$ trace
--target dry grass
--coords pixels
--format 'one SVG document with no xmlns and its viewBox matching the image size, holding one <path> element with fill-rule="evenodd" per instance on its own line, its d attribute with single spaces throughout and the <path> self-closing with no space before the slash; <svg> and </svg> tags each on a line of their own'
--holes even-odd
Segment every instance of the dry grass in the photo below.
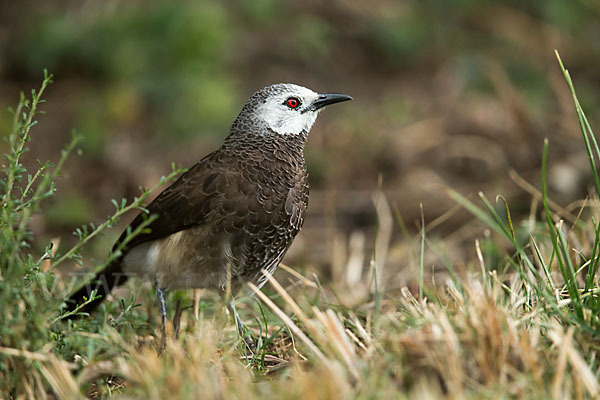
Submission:
<svg viewBox="0 0 600 400">
<path fill-rule="evenodd" d="M 257 295 L 282 322 L 269 330 L 274 333 L 281 325 L 287 328 L 258 352 L 254 359 L 244 356 L 231 326 L 223 319 L 196 321 L 191 310 L 182 317 L 183 332 L 178 339 L 170 338 L 166 352 L 159 356 L 152 342 L 144 340 L 129 342 L 113 331 L 103 338 L 119 355 L 111 359 L 78 357 L 79 369 L 49 354 L 36 353 L 18 354 L 2 349 L 4 354 L 36 359 L 45 384 L 33 373 L 33 379 L 27 379 L 25 397 L 37 399 L 47 384 L 59 398 L 102 397 L 109 394 L 119 394 L 127 397 L 155 399 L 172 398 L 234 399 L 263 398 L 341 399 L 352 398 L 469 398 L 505 396 L 524 398 L 595 398 L 599 393 L 597 376 L 589 364 L 589 358 L 581 354 L 575 337 L 576 327 L 567 327 L 545 313 L 542 305 L 532 311 L 524 308 L 527 294 L 517 288 L 524 287 L 516 276 L 503 284 L 494 273 L 489 273 L 486 286 L 476 273 L 463 282 L 460 292 L 452 283 L 429 289 L 427 298 L 419 301 L 407 290 L 385 296 L 377 317 L 374 302 L 363 303 L 351 310 L 327 301 L 314 305 L 294 300 L 297 296 L 307 299 L 321 289 L 294 279 L 291 293 L 274 280 L 269 281 L 280 296 L 277 305 L 258 290 Z"/>
</svg>

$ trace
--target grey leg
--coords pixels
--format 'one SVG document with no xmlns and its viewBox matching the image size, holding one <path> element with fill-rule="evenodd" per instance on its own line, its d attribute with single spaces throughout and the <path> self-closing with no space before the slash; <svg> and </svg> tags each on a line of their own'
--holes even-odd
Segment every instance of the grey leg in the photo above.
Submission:
<svg viewBox="0 0 600 400">
<path fill-rule="evenodd" d="M 159 309 L 161 316 L 161 353 L 166 347 L 166 324 L 167 316 L 165 298 L 165 291 L 157 286 L 156 290 Z"/>
<path fill-rule="evenodd" d="M 228 302 L 228 307 L 230 311 L 234 317 L 239 336 L 243 338 L 244 336 L 244 329 L 245 327 L 238 314 L 233 303 L 233 301 Z"/>
<path fill-rule="evenodd" d="M 255 348 L 254 343 L 250 335 L 245 333 L 246 329 L 245 326 L 236 310 L 232 300 L 228 303 L 228 307 L 234 317 L 239 336 L 243 339 L 247 349 L 252 353 L 254 352 Z"/>
</svg>

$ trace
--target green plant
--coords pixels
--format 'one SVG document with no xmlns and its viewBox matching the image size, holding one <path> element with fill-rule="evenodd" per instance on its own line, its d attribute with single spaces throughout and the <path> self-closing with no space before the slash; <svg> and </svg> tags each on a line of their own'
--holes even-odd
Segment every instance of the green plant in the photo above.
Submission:
<svg viewBox="0 0 600 400">
<path fill-rule="evenodd" d="M 63 288 L 62 276 L 56 274 L 58 265 L 68 260 L 81 262 L 80 252 L 90 241 L 104 230 L 113 226 L 124 213 L 134 209 L 144 210 L 142 206 L 148 195 L 154 190 L 175 177 L 181 170 L 174 167 L 172 172 L 160 180 L 154 188 L 142 191 L 141 195 L 129 202 L 124 198 L 120 203 L 114 202 L 116 212 L 98 226 L 91 224 L 76 229 L 74 233 L 78 240 L 76 244 L 62 253 L 51 244 L 46 247 L 43 254 L 36 254 L 32 245 L 36 240 L 29 227 L 34 214 L 41 212 L 44 200 L 55 195 L 56 181 L 69 155 L 80 142 L 82 136 L 74 135 L 61 154 L 58 162 L 38 162 L 38 167 L 33 173 L 29 173 L 22 160 L 28 150 L 27 144 L 31 139 L 32 128 L 37 125 L 36 116 L 43 112 L 38 109 L 44 102 L 42 96 L 52 80 L 52 75 L 44 71 L 44 79 L 39 90 L 32 90 L 30 100 L 22 93 L 18 106 L 12 112 L 14 117 L 11 131 L 7 137 L 8 151 L 4 156 L 0 184 L 0 310 L 0 389 L 11 396 L 23 392 L 26 388 L 38 386 L 43 362 L 58 362 L 55 356 L 65 356 L 65 326 L 56 324 L 71 313 L 60 314 L 60 306 L 67 294 Z M 152 216 L 143 225 L 129 234 L 123 245 L 145 229 Z M 120 246 L 97 268 L 101 268 L 120 255 Z M 126 311 L 132 307 L 123 305 Z"/>
</svg>

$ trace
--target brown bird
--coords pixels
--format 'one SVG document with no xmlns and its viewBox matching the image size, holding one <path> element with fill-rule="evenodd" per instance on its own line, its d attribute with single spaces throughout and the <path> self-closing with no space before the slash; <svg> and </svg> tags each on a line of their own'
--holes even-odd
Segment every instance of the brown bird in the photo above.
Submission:
<svg viewBox="0 0 600 400">
<path fill-rule="evenodd" d="M 324 106 L 353 99 L 345 94 L 318 94 L 309 89 L 293 84 L 277 84 L 260 89 L 250 97 L 235 120 L 222 146 L 193 166 L 153 200 L 146 208 L 156 218 L 148 226 L 150 232 L 136 236 L 127 245 L 118 259 L 96 275 L 92 281 L 70 296 L 66 310 L 75 310 L 96 288 L 101 297 L 80 308 L 80 312 L 91 312 L 113 288 L 126 282 L 129 277 L 135 276 L 152 280 L 156 288 L 162 324 L 162 344 L 164 349 L 166 316 L 165 291 L 171 289 L 208 288 L 225 292 L 228 287 L 233 295 L 248 281 L 260 287 L 266 280 L 263 270 L 270 274 L 275 270 L 302 226 L 309 198 L 308 179 L 304 156 L 304 148 L 308 134 L 320 111 Z M 141 212 L 117 241 L 115 248 L 147 218 Z M 242 332 L 242 323 L 230 302 L 238 330 Z"/>
</svg>

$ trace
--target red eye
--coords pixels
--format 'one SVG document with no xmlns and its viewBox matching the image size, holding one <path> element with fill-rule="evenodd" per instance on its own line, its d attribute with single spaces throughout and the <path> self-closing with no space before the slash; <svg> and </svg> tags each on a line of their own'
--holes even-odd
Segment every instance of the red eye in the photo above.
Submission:
<svg viewBox="0 0 600 400">
<path fill-rule="evenodd" d="M 295 97 L 291 97 L 286 100 L 286 103 L 288 107 L 293 109 L 298 107 L 300 105 L 300 101 L 296 98 Z"/>
</svg>

